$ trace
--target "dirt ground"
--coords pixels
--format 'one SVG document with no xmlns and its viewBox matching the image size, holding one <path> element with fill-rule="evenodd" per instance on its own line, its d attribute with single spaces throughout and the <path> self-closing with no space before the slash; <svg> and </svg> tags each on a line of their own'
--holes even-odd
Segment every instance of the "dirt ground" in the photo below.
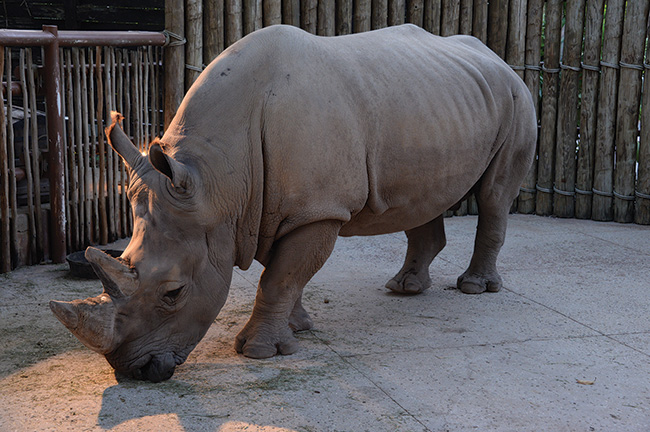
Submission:
<svg viewBox="0 0 650 432">
<path fill-rule="evenodd" d="M 511 217 L 509 234 L 499 265 L 506 287 L 500 293 L 467 296 L 454 289 L 455 280 L 470 260 L 476 217 L 453 218 L 447 221 L 448 245 L 431 267 L 433 287 L 420 296 L 396 296 L 382 286 L 400 268 L 406 245 L 403 234 L 369 238 L 340 239 L 330 260 L 306 287 L 304 301 L 317 327 L 298 335 L 302 347 L 297 354 L 262 360 L 247 359 L 233 351 L 233 340 L 250 315 L 261 266 L 235 272 L 228 302 L 202 342 L 168 382 L 154 384 L 117 377 L 103 357 L 83 347 L 53 316 L 47 305 L 50 299 L 67 300 L 98 295 L 101 283 L 70 277 L 67 264 L 25 267 L 0 276 L 0 431 L 258 431 L 263 432 L 296 431 L 636 431 L 650 431 L 650 295 L 650 228 L 632 225 L 606 224 L 515 215 Z"/>
</svg>

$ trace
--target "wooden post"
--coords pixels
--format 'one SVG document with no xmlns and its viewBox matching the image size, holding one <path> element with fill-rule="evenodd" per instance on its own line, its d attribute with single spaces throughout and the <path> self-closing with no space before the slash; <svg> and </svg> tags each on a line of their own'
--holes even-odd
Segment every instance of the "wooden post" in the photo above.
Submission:
<svg viewBox="0 0 650 432">
<path fill-rule="evenodd" d="M 526 0 L 511 0 L 509 12 L 508 37 L 506 55 L 506 62 L 511 65 L 520 78 L 524 79 L 524 69 L 526 37 L 526 19 L 527 13 Z"/>
<path fill-rule="evenodd" d="M 607 2 L 604 31 L 603 46 L 600 65 L 601 69 L 601 74 L 597 120 L 597 135 L 594 165 L 594 176 L 592 214 L 592 219 L 600 221 L 608 221 L 613 219 L 613 175 L 616 117 L 616 111 L 620 49 L 625 0 L 612 0 Z"/>
<path fill-rule="evenodd" d="M 11 255 L 10 257 L 15 266 L 18 262 L 17 231 L 17 211 L 16 188 L 15 151 L 14 129 L 11 121 L 13 110 L 13 96 L 11 91 L 7 91 L 7 100 L 6 115 L 9 120 L 6 124 L 7 128 L 7 148 L 9 183 L 10 233 Z M 11 48 L 7 48 L 7 53 L 5 61 L 7 89 L 11 89 L 12 85 L 12 67 Z M 0 115 L 4 115 L 4 112 L 0 112 Z"/>
<path fill-rule="evenodd" d="M 424 0 L 412 0 L 408 2 L 407 18 L 407 22 L 411 23 L 418 26 L 423 27 L 424 23 L 424 9 L 425 5 Z M 438 18 L 438 27 L 440 21 Z M 430 32 L 432 30 L 426 29 Z M 442 0 L 438 0 L 439 3 Z"/>
<path fill-rule="evenodd" d="M 208 64 L 221 53 L 224 49 L 225 36 L 224 31 L 224 0 L 205 0 L 203 7 L 203 62 Z"/>
<path fill-rule="evenodd" d="M 372 0 L 371 9 L 371 23 L 372 29 L 376 29 L 383 28 L 387 26 L 388 18 L 388 0 Z"/>
<path fill-rule="evenodd" d="M 282 4 L 281 0 L 264 0 L 263 5 L 263 22 L 264 26 L 276 25 L 282 23 Z M 334 6 L 333 2 L 329 2 L 332 4 L 332 10 Z"/>
<path fill-rule="evenodd" d="M 576 146 L 578 135 L 577 124 L 578 120 L 580 63 L 584 22 L 584 0 L 575 0 L 567 4 L 562 72 L 559 96 L 555 163 L 554 200 L 554 214 L 559 217 L 573 217 L 575 206 Z"/>
<path fill-rule="evenodd" d="M 442 8 L 441 36 L 447 36 L 454 35 L 459 33 L 460 19 L 460 0 L 444 0 L 442 3 L 443 7 Z"/>
<path fill-rule="evenodd" d="M 246 35 L 253 32 L 258 29 L 256 23 L 258 14 L 262 12 L 257 9 L 258 0 L 243 0 L 242 5 L 243 34 Z"/>
<path fill-rule="evenodd" d="M 185 92 L 187 92 L 193 83 L 199 76 L 203 68 L 203 4 L 202 0 L 185 0 L 185 37 L 187 41 L 185 45 Z"/>
<path fill-rule="evenodd" d="M 638 176 L 635 194 L 636 195 L 635 218 L 635 223 L 649 225 L 650 223 L 650 91 L 646 90 L 642 93 L 641 132 L 639 148 Z M 646 46 L 646 59 L 650 54 L 650 46 Z M 647 79 L 649 67 L 645 67 L 645 73 Z"/>
<path fill-rule="evenodd" d="M 50 183 L 50 207 L 51 215 L 50 232 L 51 236 L 50 249 L 50 257 L 54 263 L 61 263 L 65 261 L 66 251 L 66 234 L 64 160 L 63 138 L 62 134 L 63 124 L 63 114 L 61 110 L 61 95 L 60 91 L 61 83 L 59 60 L 59 47 L 57 39 L 45 47 L 44 74 L 46 93 L 48 127 L 49 163 L 48 167 Z M 57 36 L 57 26 L 43 26 L 43 30 Z"/>
<path fill-rule="evenodd" d="M 403 24 L 405 21 L 405 10 L 406 4 L 405 0 L 388 0 L 388 25 L 391 26 Z"/>
<path fill-rule="evenodd" d="M 225 48 L 226 48 L 242 38 L 243 34 L 242 11 L 242 5 L 241 0 L 225 0 L 224 10 L 225 8 Z"/>
<path fill-rule="evenodd" d="M 441 0 L 425 0 L 423 10 L 423 15 L 422 20 L 424 29 L 436 35 L 440 35 L 441 29 L 441 21 L 442 7 Z"/>
<path fill-rule="evenodd" d="M 356 0 L 354 3 L 354 20 L 353 18 L 354 33 L 365 32 L 371 30 L 371 0 Z"/>
<path fill-rule="evenodd" d="M 508 0 L 491 0 L 488 5 L 488 12 L 487 45 L 498 55 L 505 60 L 508 25 Z M 550 8 L 550 1 L 546 9 Z"/>
<path fill-rule="evenodd" d="M 174 41 L 165 48 L 165 81 L 164 121 L 165 129 L 169 126 L 184 96 L 185 80 L 185 48 L 179 41 Z M 165 28 L 169 31 L 183 38 L 185 33 L 185 19 L 184 0 L 165 0 Z"/>
<path fill-rule="evenodd" d="M 460 5 L 460 26 L 459 30 L 460 34 L 471 35 L 472 33 L 474 2 L 473 0 L 461 0 Z"/>
<path fill-rule="evenodd" d="M 616 136 L 616 161 L 614 179 L 614 220 L 618 222 L 634 222 L 634 212 L 635 189 L 640 101 L 641 94 L 644 52 L 649 5 L 648 1 L 628 1 L 626 9 L 621 48 L 617 115 Z"/>
<path fill-rule="evenodd" d="M 474 0 L 473 18 L 472 29 L 472 34 L 480 40 L 487 45 L 488 12 L 488 0 Z"/>
<path fill-rule="evenodd" d="M 541 39 L 543 7 L 543 0 L 528 0 L 527 11 L 526 36 L 525 67 L 524 80 L 533 98 L 538 120 L 540 119 L 539 94 L 540 79 Z M 529 214 L 535 212 L 536 198 L 537 170 L 537 163 L 534 162 L 531 167 L 521 187 L 516 210 L 520 213 Z"/>
<path fill-rule="evenodd" d="M 549 0 L 547 4 L 545 46 L 545 60 L 543 70 L 543 86 L 540 139 L 538 162 L 538 171 L 536 205 L 536 213 L 542 215 L 550 215 L 552 211 L 553 177 L 553 158 L 555 146 L 557 109 L 557 91 L 560 68 L 559 64 L 561 35 L 562 5 L 561 0 Z"/>
<path fill-rule="evenodd" d="M 318 5 L 318 0 L 301 0 L 301 28 L 313 34 L 317 34 Z"/>
<path fill-rule="evenodd" d="M 326 2 L 321 1 L 318 3 L 317 16 L 317 34 L 323 36 L 335 36 L 335 20 L 336 14 L 334 1 Z"/>
<path fill-rule="evenodd" d="M 0 234 L 0 272 L 5 273 L 11 271 L 12 267 L 11 259 L 10 224 L 9 191 L 9 174 L 5 117 L 5 107 L 3 98 L 0 97 L 0 217 L 1 215 L 0 225 L 1 229 Z M 5 48 L 0 45 L 0 82 L 3 82 L 5 57 Z"/>
<path fill-rule="evenodd" d="M 600 67 L 599 63 L 601 50 L 602 34 L 602 26 L 604 10 L 604 0 L 595 0 L 586 2 L 583 59 L 583 65 L 580 122 L 580 141 L 578 149 L 576 181 L 575 188 L 576 193 L 575 216 L 582 219 L 591 219 L 594 157 L 594 152 L 596 144 L 598 93 L 600 74 Z"/>
<path fill-rule="evenodd" d="M 282 23 L 290 25 L 300 27 L 300 0 L 282 0 Z M 342 0 L 341 3 L 349 4 L 350 11 L 351 9 L 351 4 L 352 0 Z M 350 30 L 351 28 L 351 18 L 350 20 Z"/>
<path fill-rule="evenodd" d="M 336 4 L 336 31 L 337 35 L 342 35 L 351 34 L 353 29 L 352 26 L 352 18 L 353 4 L 352 0 L 339 0 Z"/>
</svg>

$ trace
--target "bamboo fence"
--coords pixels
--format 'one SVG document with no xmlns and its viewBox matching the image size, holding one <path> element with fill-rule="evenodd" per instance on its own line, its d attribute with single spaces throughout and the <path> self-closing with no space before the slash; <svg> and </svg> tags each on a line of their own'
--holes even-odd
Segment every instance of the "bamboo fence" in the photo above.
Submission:
<svg viewBox="0 0 650 432">
<path fill-rule="evenodd" d="M 170 122 L 186 91 L 209 62 L 242 37 L 265 26 L 281 23 L 300 27 L 314 34 L 331 37 L 411 22 L 437 35 L 471 34 L 478 38 L 500 55 L 524 81 L 533 96 L 539 122 L 538 153 L 513 207 L 518 212 L 650 225 L 650 108 L 650 93 L 642 86 L 650 64 L 647 42 L 650 0 L 570 0 L 335 0 L 165 0 L 165 28 L 169 41 L 164 50 L 164 80 L 161 72 L 163 50 L 158 48 L 124 49 L 102 48 L 62 48 L 60 63 L 65 114 L 67 243 L 70 251 L 131 234 L 132 222 L 124 189 L 127 179 L 121 160 L 107 149 L 103 131 L 109 111 L 116 108 L 126 114 L 126 130 L 142 148 Z M 42 109 L 38 91 L 38 69 L 31 49 L 7 50 L 0 57 L 0 68 L 6 87 L 3 103 L 7 116 L 0 116 L 0 191 L 2 272 L 18 264 L 38 262 L 47 257 L 47 204 L 41 192 L 45 147 L 39 144 L 37 115 L 27 115 L 21 130 L 24 145 L 16 147 L 10 112 L 35 113 Z M 477 214 L 476 201 L 470 198 L 455 214 Z M 20 161 L 25 178 L 17 183 L 15 161 Z M 17 186 L 27 189 L 27 198 L 17 203 Z M 21 242 L 28 244 L 29 257 L 19 256 Z M 13 87 L 23 90 L 12 98 Z"/>
<path fill-rule="evenodd" d="M 100 47 L 80 48 L 60 48 L 60 98 L 63 117 L 66 234 L 67 251 L 80 250 L 91 244 L 104 244 L 132 234 L 132 219 L 126 193 L 128 178 L 123 162 L 108 146 L 103 131 L 110 121 L 111 109 L 124 113 L 124 128 L 143 152 L 154 137 L 162 135 L 162 48 L 154 47 L 128 48 Z M 3 48 L 0 57 L 2 79 L 13 91 L 5 91 L 3 105 L 7 116 L 0 116 L 0 158 L 2 165 L 0 210 L 2 217 L 0 240 L 1 271 L 5 272 L 19 265 L 38 263 L 48 259 L 49 189 L 47 179 L 48 149 L 43 125 L 45 108 L 40 85 L 42 68 L 36 58 L 41 58 L 41 50 L 29 48 Z M 15 136 L 15 130 L 21 130 L 19 140 Z"/>
</svg>

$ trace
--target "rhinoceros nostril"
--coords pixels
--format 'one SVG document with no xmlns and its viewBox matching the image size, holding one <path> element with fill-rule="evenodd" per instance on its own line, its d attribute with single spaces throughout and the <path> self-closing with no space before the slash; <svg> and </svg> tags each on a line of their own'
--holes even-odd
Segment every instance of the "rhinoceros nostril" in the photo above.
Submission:
<svg viewBox="0 0 650 432">
<path fill-rule="evenodd" d="M 174 373 L 176 365 L 174 357 L 170 353 L 153 357 L 150 362 L 132 374 L 133 377 L 137 379 L 147 380 L 156 383 L 166 380 L 172 377 Z"/>
</svg>

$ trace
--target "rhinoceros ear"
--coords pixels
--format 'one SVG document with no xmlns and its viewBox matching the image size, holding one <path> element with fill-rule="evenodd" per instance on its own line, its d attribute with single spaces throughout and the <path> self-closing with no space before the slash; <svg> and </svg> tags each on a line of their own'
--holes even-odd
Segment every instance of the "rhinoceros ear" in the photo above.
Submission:
<svg viewBox="0 0 650 432">
<path fill-rule="evenodd" d="M 160 141 L 155 139 L 150 146 L 148 154 L 150 163 L 155 169 L 164 175 L 169 179 L 176 190 L 180 192 L 184 192 L 190 188 L 190 176 L 186 166 L 166 154 L 160 145 Z"/>
<path fill-rule="evenodd" d="M 120 113 L 113 111 L 111 114 L 112 123 L 105 131 L 109 143 L 114 150 L 120 155 L 131 170 L 136 172 L 141 177 L 150 167 L 147 161 L 147 158 L 142 155 L 124 132 L 120 125 L 123 117 Z"/>
</svg>

